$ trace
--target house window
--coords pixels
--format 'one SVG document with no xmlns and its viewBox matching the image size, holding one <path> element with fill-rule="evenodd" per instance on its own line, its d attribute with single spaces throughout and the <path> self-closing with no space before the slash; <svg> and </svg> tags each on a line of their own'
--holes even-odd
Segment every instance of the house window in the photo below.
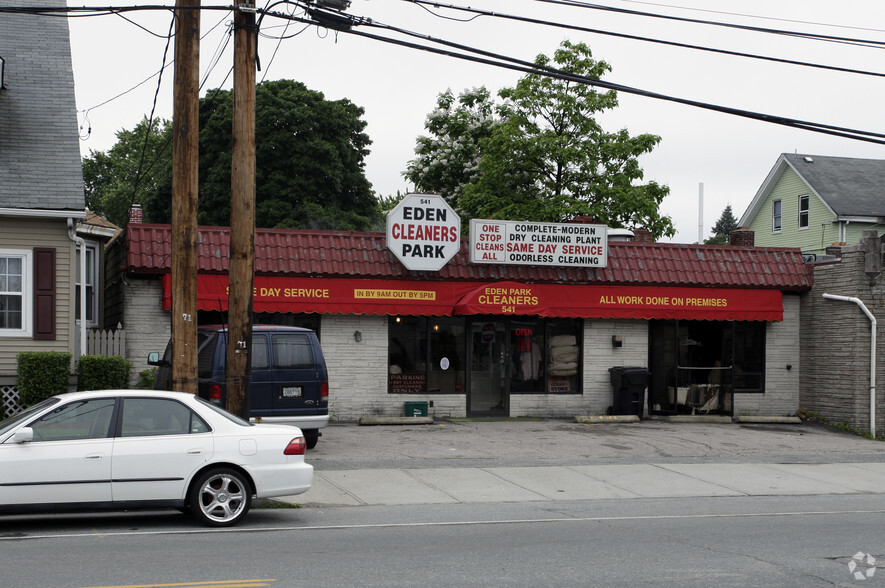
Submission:
<svg viewBox="0 0 885 588">
<path fill-rule="evenodd" d="M 809 227 L 809 195 L 800 195 L 798 205 L 798 227 L 801 229 Z"/>
<path fill-rule="evenodd" d="M 0 336 L 9 336 L 13 337 L 30 336 L 32 320 L 31 315 L 32 302 L 31 265 L 31 251 L 17 250 L 6 250 L 0 249 Z"/>
<path fill-rule="evenodd" d="M 86 244 L 85 251 L 86 256 L 85 281 L 80 277 L 80 258 L 81 252 L 80 248 L 77 249 L 76 268 L 77 281 L 76 302 L 76 318 L 80 321 L 80 297 L 85 287 L 86 305 L 86 321 L 89 326 L 97 326 L 98 303 L 98 299 L 96 295 L 96 285 L 98 273 L 97 263 L 99 258 L 97 244 Z"/>
<path fill-rule="evenodd" d="M 782 229 L 782 200 L 774 200 L 772 203 L 772 232 L 780 232 Z"/>
</svg>

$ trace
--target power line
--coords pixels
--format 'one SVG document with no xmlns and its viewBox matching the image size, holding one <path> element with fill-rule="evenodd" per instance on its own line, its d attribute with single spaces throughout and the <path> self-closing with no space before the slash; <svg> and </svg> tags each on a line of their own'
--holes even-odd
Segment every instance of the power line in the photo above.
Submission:
<svg viewBox="0 0 885 588">
<path fill-rule="evenodd" d="M 660 14 L 601 5 L 579 0 L 531 0 L 536 2 L 608 12 L 674 21 L 750 31 L 760 33 L 772 34 L 832 42 L 854 44 L 875 47 L 885 46 L 885 41 L 868 40 L 814 33 L 793 31 L 730 23 Z M 415 0 L 404 0 L 410 2 Z"/>
<path fill-rule="evenodd" d="M 435 8 L 442 8 L 473 13 L 475 19 L 483 16 L 529 23 L 619 38 L 665 45 L 688 49 L 710 52 L 740 57 L 806 67 L 816 68 L 847 73 L 879 77 L 885 77 L 885 73 L 868 71 L 809 62 L 760 55 L 664 40 L 580 26 L 572 24 L 475 9 L 471 7 L 459 6 L 424 0 L 404 0 L 420 6 L 432 14 L 441 18 L 447 18 L 428 9 L 425 5 L 431 5 Z"/>
<path fill-rule="evenodd" d="M 653 92 L 602 80 L 578 75 L 551 67 L 542 67 L 530 62 L 413 32 L 391 26 L 363 20 L 365 26 L 380 28 L 421 39 L 468 53 L 463 53 L 391 38 L 342 27 L 337 31 L 374 40 L 473 62 L 531 74 L 565 80 L 658 100 L 666 101 L 737 116 L 814 132 L 879 144 L 885 144 L 885 134 L 796 119 L 712 104 Z M 321 23 L 287 15 L 274 14 L 282 18 L 292 18 L 301 22 Z"/>
</svg>

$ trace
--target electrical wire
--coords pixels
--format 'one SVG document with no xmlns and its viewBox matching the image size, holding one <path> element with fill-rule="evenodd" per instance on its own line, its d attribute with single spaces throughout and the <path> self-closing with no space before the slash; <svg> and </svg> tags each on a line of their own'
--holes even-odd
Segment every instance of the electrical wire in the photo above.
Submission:
<svg viewBox="0 0 885 588">
<path fill-rule="evenodd" d="M 799 129 L 879 144 L 885 144 L 885 134 L 772 115 L 671 96 L 598 79 L 578 75 L 551 67 L 542 67 L 530 62 L 413 32 L 403 29 L 370 21 L 362 21 L 365 26 L 384 29 L 428 41 L 468 53 L 463 53 L 391 38 L 342 27 L 336 31 L 378 41 L 446 56 L 454 58 L 516 71 L 579 83 L 658 100 L 666 101 Z M 290 17 L 303 22 L 312 22 L 298 17 Z M 285 19 L 285 15 L 275 14 Z M 322 26 L 318 21 L 313 23 Z"/>
<path fill-rule="evenodd" d="M 813 33 L 792 31 L 708 20 L 687 18 L 648 12 L 611 7 L 578 0 L 531 0 L 535 2 L 589 9 L 615 13 L 681 22 L 736 29 L 761 33 L 772 34 L 832 42 L 852 44 L 875 47 L 885 46 L 885 41 L 867 40 Z M 403 0 L 408 2 L 412 2 L 417 0 Z"/>
<path fill-rule="evenodd" d="M 435 16 L 442 18 L 448 18 L 432 11 L 426 5 L 431 5 L 435 8 L 443 8 L 474 13 L 476 18 L 483 16 L 547 26 L 637 41 L 659 44 L 681 48 L 715 53 L 745 58 L 820 69 L 877 77 L 885 77 L 885 73 L 862 70 L 787 59 L 697 45 L 659 39 L 609 31 L 565 23 L 476 9 L 471 7 L 451 5 L 427 0 L 404 0 L 419 6 Z"/>
<path fill-rule="evenodd" d="M 698 12 L 763 20 L 824 27 L 856 30 L 870 32 L 885 33 L 885 30 L 866 27 L 862 27 L 793 19 L 757 15 L 716 10 L 701 8 L 641 1 L 642 0 L 616 0 L 623 3 L 652 6 L 662 8 L 669 8 L 693 12 Z"/>
</svg>

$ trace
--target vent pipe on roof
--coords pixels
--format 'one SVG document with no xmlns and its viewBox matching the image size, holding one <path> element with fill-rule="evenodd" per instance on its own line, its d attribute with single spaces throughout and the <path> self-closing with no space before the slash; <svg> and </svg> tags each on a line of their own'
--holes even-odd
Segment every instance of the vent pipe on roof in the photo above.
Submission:
<svg viewBox="0 0 885 588">
<path fill-rule="evenodd" d="M 876 399 L 876 353 L 877 331 L 877 321 L 875 317 L 861 300 L 855 297 L 849 297 L 824 293 L 823 298 L 847 302 L 851 302 L 857 304 L 871 322 L 870 365 L 870 433 L 874 438 L 876 435 L 875 407 Z"/>
<path fill-rule="evenodd" d="M 628 229 L 620 228 L 608 228 L 607 233 L 607 238 L 609 242 L 624 242 L 633 241 L 634 237 L 634 233 Z"/>
<path fill-rule="evenodd" d="M 699 184 L 699 196 L 698 194 L 699 201 L 698 224 L 698 244 L 702 244 L 704 240 L 704 226 L 703 222 L 704 206 L 704 185 L 701 181 Z"/>
</svg>

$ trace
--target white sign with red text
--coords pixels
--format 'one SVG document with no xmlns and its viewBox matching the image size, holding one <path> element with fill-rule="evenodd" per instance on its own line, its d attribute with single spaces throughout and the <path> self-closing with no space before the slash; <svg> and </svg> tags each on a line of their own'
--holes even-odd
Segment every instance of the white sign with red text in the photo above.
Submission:
<svg viewBox="0 0 885 588">
<path fill-rule="evenodd" d="M 387 246 L 408 270 L 438 271 L 460 251 L 460 218 L 441 196 L 433 194 L 407 194 L 395 208 L 388 213 L 386 222 Z"/>
<path fill-rule="evenodd" d="M 538 265 L 585 267 L 607 267 L 607 226 L 595 224 L 565 223 L 543 223 L 524 221 L 508 221 L 471 219 L 470 224 L 470 261 L 474 263 Z"/>
</svg>

